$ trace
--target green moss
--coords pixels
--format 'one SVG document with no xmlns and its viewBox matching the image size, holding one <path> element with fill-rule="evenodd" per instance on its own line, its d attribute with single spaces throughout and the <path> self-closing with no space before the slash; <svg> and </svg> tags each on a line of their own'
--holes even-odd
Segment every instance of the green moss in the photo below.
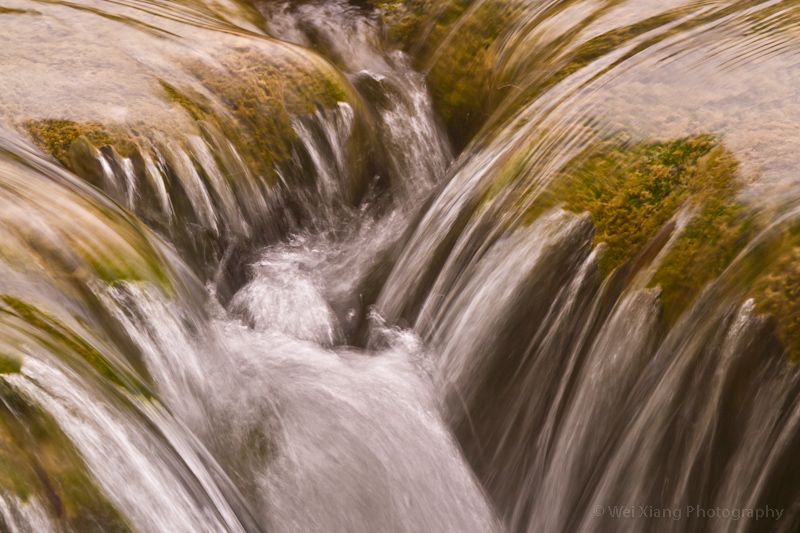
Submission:
<svg viewBox="0 0 800 533">
<path fill-rule="evenodd" d="M 97 249 L 92 251 L 101 253 L 101 256 L 90 253 L 84 256 L 88 264 L 99 279 L 109 284 L 116 283 L 120 281 L 148 281 L 154 284 L 166 294 L 173 294 L 173 288 L 170 276 L 164 266 L 156 256 L 138 256 L 131 254 L 131 250 L 118 249 L 114 251 L 113 247 L 111 253 L 103 253 Z M 81 278 L 82 272 L 74 272 L 73 281 L 84 282 L 87 280 Z M 132 261 L 126 261 L 124 254 L 130 254 Z M 146 251 L 140 249 L 135 252 L 141 252 Z M 120 256 L 112 252 L 120 252 Z"/>
<path fill-rule="evenodd" d="M 661 298 L 665 320 L 669 323 L 674 323 L 707 283 L 719 276 L 754 235 L 757 229 L 749 209 L 736 198 L 742 183 L 736 176 L 736 162 L 730 153 L 720 145 L 698 160 L 696 176 L 688 188 L 689 198 L 696 206 L 694 215 L 654 276 L 651 285 L 660 285 L 663 289 Z"/>
<path fill-rule="evenodd" d="M 379 9 L 381 19 L 391 41 L 406 49 L 415 35 L 419 35 L 420 25 L 427 10 L 425 9 L 427 2 L 419 0 L 389 0 L 387 1 L 375 1 L 371 3 Z"/>
<path fill-rule="evenodd" d="M 545 201 L 551 203 L 564 202 L 566 208 L 575 212 L 590 211 L 596 228 L 595 242 L 604 242 L 609 246 L 600 264 L 604 275 L 639 254 L 648 242 L 677 212 L 687 201 L 698 201 L 697 194 L 712 195 L 718 193 L 722 184 L 709 176 L 700 160 L 716 146 L 716 140 L 709 136 L 698 136 L 665 143 L 641 143 L 630 145 L 611 142 L 603 144 L 589 157 L 578 161 L 566 169 L 556 180 Z"/>
<path fill-rule="evenodd" d="M 97 122 L 77 122 L 65 120 L 46 119 L 48 120 L 28 121 L 24 123 L 35 143 L 52 155 L 67 168 L 71 168 L 70 149 L 74 142 L 81 137 L 88 139 L 94 146 L 112 145 L 124 158 L 130 156 L 137 146 L 131 141 L 129 135 L 118 129 L 113 129 Z"/>
<path fill-rule="evenodd" d="M 759 230 L 754 211 L 738 198 L 743 183 L 737 175 L 737 161 L 714 136 L 700 135 L 664 143 L 654 142 L 627 143 L 612 139 L 599 144 L 567 166 L 525 212 L 525 220 L 528 224 L 547 209 L 558 205 L 577 213 L 589 211 L 596 227 L 595 244 L 606 243 L 607 249 L 599 265 L 604 276 L 626 263 L 632 265 L 632 275 L 650 263 L 667 243 L 675 230 L 678 212 L 687 217 L 651 280 L 649 286 L 661 286 L 662 316 L 667 325 L 673 324 L 707 284 L 719 276 Z M 501 188 L 520 182 L 520 176 L 527 173 L 523 158 L 510 161 L 498 181 Z M 512 196 L 518 209 L 525 203 L 524 195 Z M 498 195 L 496 189 L 489 196 Z"/>
<path fill-rule="evenodd" d="M 790 360 L 800 364 L 800 228 L 796 227 L 786 231 L 770 244 L 766 259 L 769 265 L 758 275 L 747 296 L 754 298 L 757 312 L 770 315 L 775 318 L 777 335 L 786 349 Z"/>
<path fill-rule="evenodd" d="M 428 57 L 449 33 L 453 25 L 466 11 L 475 0 L 372 0 L 370 3 L 377 8 L 380 19 L 390 40 L 397 46 L 422 58 Z"/>
<path fill-rule="evenodd" d="M 513 17 L 513 11 L 507 7 L 510 2 L 496 1 L 486 1 L 464 20 L 454 36 L 435 52 L 437 56 L 429 71 L 428 78 L 434 104 L 457 145 L 464 146 L 482 124 L 488 114 L 487 101 L 497 57 L 492 46 L 496 40 L 506 29 Z"/>
<path fill-rule="evenodd" d="M 269 178 L 271 184 L 277 179 L 273 172 L 273 167 L 288 160 L 298 139 L 292 125 L 293 118 L 315 113 L 319 107 L 332 109 L 338 102 L 347 101 L 346 92 L 340 80 L 321 69 L 309 69 L 309 65 L 292 59 L 268 56 L 257 50 L 246 49 L 221 60 L 221 69 L 199 62 L 189 64 L 189 69 L 197 78 L 236 118 L 236 127 L 209 114 L 197 100 L 177 91 L 170 91 L 170 96 L 196 118 L 200 117 L 215 123 L 237 146 L 250 166 Z"/>
<path fill-rule="evenodd" d="M 442 119 L 457 147 L 463 147 L 483 123 L 488 113 L 487 100 L 494 89 L 492 82 L 498 59 L 493 46 L 497 39 L 512 27 L 512 22 L 519 13 L 518 2 L 511 0 L 484 0 L 473 9 L 474 0 L 391 0 L 375 2 L 390 38 L 414 55 L 416 67 L 427 72 L 427 80 L 435 108 Z"/>
<path fill-rule="evenodd" d="M 53 317 L 47 315 L 35 307 L 13 297 L 9 295 L 1 295 L 0 299 L 12 310 L 16 316 L 33 328 L 39 336 L 39 340 L 55 353 L 71 352 L 87 363 L 106 379 L 118 386 L 127 390 L 132 393 L 146 397 L 151 396 L 145 387 L 140 384 L 131 375 L 122 380 L 120 375 L 109 363 L 105 357 L 90 345 Z"/>
<path fill-rule="evenodd" d="M 615 142 L 603 143 L 587 157 L 574 161 L 527 213 L 528 220 L 535 218 L 542 210 L 562 202 L 567 209 L 576 212 L 590 211 L 596 227 L 595 243 L 605 242 L 609 246 L 599 266 L 605 276 L 616 267 L 646 255 L 647 246 L 660 239 L 655 252 L 667 242 L 659 234 L 677 214 L 683 207 L 688 220 L 651 279 L 650 286 L 661 286 L 662 318 L 668 326 L 674 324 L 707 284 L 718 278 L 754 237 L 762 231 L 764 217 L 738 198 L 743 182 L 737 175 L 737 162 L 731 153 L 713 136 L 697 136 L 665 143 L 639 143 L 632 145 Z M 757 312 L 774 317 L 777 334 L 791 360 L 800 363 L 800 227 L 793 227 L 746 257 L 744 285 L 751 287 L 745 295 L 755 300 Z M 524 165 L 511 163 L 501 181 L 510 182 L 524 170 Z"/>
<path fill-rule="evenodd" d="M 448 34 L 452 27 L 476 0 L 372 0 L 370 3 L 377 8 L 382 22 L 387 31 L 388 35 L 396 44 L 408 51 L 412 51 L 424 56 L 431 53 L 436 47 Z"/>
<path fill-rule="evenodd" d="M 17 356 L 9 354 L 0 353 L 0 374 L 15 374 L 20 372 L 22 367 L 22 359 Z"/>
<path fill-rule="evenodd" d="M 125 532 L 131 530 L 125 519 L 96 485 L 83 462 L 69 441 L 49 414 L 28 402 L 12 388 L 0 379 L 0 486 L 26 501 L 34 494 L 53 518 L 72 531 L 114 531 Z"/>
<path fill-rule="evenodd" d="M 198 104 L 202 99 L 201 95 L 197 95 L 193 98 L 182 92 L 164 80 L 160 79 L 157 81 L 165 91 L 168 97 L 168 99 L 182 107 L 194 120 L 203 120 L 209 112 L 207 105 Z"/>
</svg>

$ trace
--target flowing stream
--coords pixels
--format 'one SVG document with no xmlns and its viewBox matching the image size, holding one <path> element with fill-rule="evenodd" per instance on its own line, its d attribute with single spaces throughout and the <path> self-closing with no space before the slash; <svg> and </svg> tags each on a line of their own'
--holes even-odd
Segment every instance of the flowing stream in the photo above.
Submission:
<svg viewBox="0 0 800 533">
<path fill-rule="evenodd" d="M 360 1 L 0 0 L 0 531 L 285 532 L 568 532 L 798 531 L 800 527 L 800 86 L 800 2 L 792 0 L 430 0 Z"/>
</svg>

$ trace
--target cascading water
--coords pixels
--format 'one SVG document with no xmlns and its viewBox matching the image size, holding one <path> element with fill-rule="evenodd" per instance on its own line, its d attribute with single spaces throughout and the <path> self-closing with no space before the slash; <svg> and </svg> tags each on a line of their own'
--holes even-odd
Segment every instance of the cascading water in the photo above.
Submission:
<svg viewBox="0 0 800 533">
<path fill-rule="evenodd" d="M 800 374 L 800 227 L 798 98 L 800 3 L 790 0 L 719 1 L 675 0 L 459 0 L 184 2 L 0 0 L 0 438 L 0 531 L 327 531 L 331 532 L 794 531 L 800 528 Z"/>
</svg>

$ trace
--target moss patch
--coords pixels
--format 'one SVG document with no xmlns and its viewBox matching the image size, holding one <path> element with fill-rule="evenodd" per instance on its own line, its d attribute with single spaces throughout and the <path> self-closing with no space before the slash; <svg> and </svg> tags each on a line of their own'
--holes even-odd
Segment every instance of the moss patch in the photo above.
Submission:
<svg viewBox="0 0 800 533">
<path fill-rule="evenodd" d="M 57 320 L 34 307 L 9 295 L 1 295 L 0 299 L 12 310 L 14 315 L 33 328 L 37 336 L 47 349 L 54 353 L 71 353 L 86 362 L 108 381 L 134 394 L 150 398 L 150 393 L 133 376 L 129 375 L 122 379 L 119 374 L 102 354 Z"/>
<path fill-rule="evenodd" d="M 408 49 L 416 36 L 420 35 L 421 27 L 425 16 L 429 13 L 432 2 L 423 0 L 376 0 L 369 3 L 379 9 L 380 16 L 389 37 L 394 43 L 404 48 Z"/>
<path fill-rule="evenodd" d="M 67 168 L 71 168 L 70 149 L 74 142 L 81 137 L 88 139 L 94 146 L 101 146 L 112 145 L 123 157 L 128 157 L 134 152 L 136 145 L 131 140 L 128 134 L 120 129 L 114 129 L 97 122 L 79 122 L 64 120 L 46 119 L 48 120 L 28 121 L 24 124 L 36 144 L 51 154 L 63 165 Z"/>
<path fill-rule="evenodd" d="M 131 530 L 125 519 L 96 485 L 73 446 L 49 414 L 29 403 L 4 381 L 0 380 L 0 486 L 26 502 L 34 493 L 55 522 L 61 522 L 69 531 L 113 531 L 126 532 Z"/>
<path fill-rule="evenodd" d="M 473 12 L 466 15 L 466 19 L 461 21 L 456 35 L 435 51 L 436 56 L 429 70 L 428 79 L 434 104 L 455 143 L 463 147 L 484 122 L 489 112 L 487 100 L 492 87 L 493 72 L 498 59 L 492 45 L 508 28 L 515 15 L 510 1 L 485 1 Z"/>
<path fill-rule="evenodd" d="M 662 143 L 638 143 L 633 145 L 615 142 L 602 144 L 588 156 L 574 161 L 526 214 L 530 221 L 546 208 L 560 203 L 573 212 L 590 211 L 596 227 L 595 243 L 605 242 L 609 246 L 600 264 L 603 275 L 646 252 L 647 244 L 662 239 L 660 235 L 681 208 L 688 207 L 689 219 L 651 280 L 650 286 L 661 285 L 662 318 L 668 326 L 673 325 L 704 288 L 724 271 L 755 236 L 764 229 L 769 213 L 759 213 L 738 198 L 743 183 L 737 175 L 737 161 L 715 137 L 703 135 Z M 746 297 L 754 299 L 758 313 L 771 315 L 775 320 L 777 334 L 791 361 L 800 362 L 800 226 L 794 226 L 744 258 Z M 523 171 L 518 163 L 509 165 L 504 184 Z"/>
<path fill-rule="evenodd" d="M 737 161 L 714 136 L 700 135 L 663 143 L 657 142 L 629 143 L 611 140 L 600 144 L 568 165 L 525 213 L 527 224 L 545 210 L 559 204 L 576 213 L 589 211 L 596 227 L 595 244 L 606 243 L 607 249 L 599 264 L 604 277 L 626 262 L 632 264 L 633 273 L 651 261 L 667 242 L 676 225 L 676 216 L 681 210 L 688 219 L 650 281 L 650 286 L 660 285 L 664 322 L 672 325 L 706 285 L 720 275 L 759 230 L 754 212 L 738 198 L 743 183 L 737 174 Z M 500 181 L 507 187 L 526 171 L 522 160 L 510 162 Z M 515 200 L 522 206 L 523 198 Z"/>
<path fill-rule="evenodd" d="M 222 61 L 222 69 L 199 62 L 190 64 L 189 69 L 233 114 L 240 128 L 236 130 L 223 121 L 210 117 L 204 104 L 186 93 L 167 90 L 171 98 L 176 101 L 196 119 L 203 118 L 214 122 L 234 140 L 244 136 L 239 143 L 243 154 L 248 155 L 253 168 L 260 169 L 264 175 L 271 176 L 273 167 L 289 159 L 294 144 L 298 139 L 291 122 L 294 117 L 314 114 L 319 107 L 331 108 L 341 101 L 347 101 L 345 90 L 340 81 L 322 70 L 310 71 L 307 65 L 284 58 L 269 57 L 255 50 L 247 49 Z"/>
<path fill-rule="evenodd" d="M 770 243 L 767 255 L 768 267 L 762 270 L 751 287 L 748 296 L 754 298 L 757 312 L 771 315 L 775 318 L 777 335 L 786 349 L 791 361 L 800 364 L 800 228 L 796 227 L 782 233 L 775 241 Z"/>
<path fill-rule="evenodd" d="M 15 374 L 20 372 L 22 367 L 22 359 L 14 355 L 0 353 L 0 374 Z"/>
<path fill-rule="evenodd" d="M 378 8 L 390 38 L 412 54 L 418 69 L 427 71 L 427 81 L 435 107 L 457 147 L 464 147 L 488 116 L 487 100 L 493 88 L 492 83 L 497 60 L 493 44 L 509 29 L 519 10 L 514 0 L 485 0 L 473 10 L 474 0 L 447 0 L 438 2 L 431 0 L 392 0 L 373 2 Z"/>
<path fill-rule="evenodd" d="M 600 264 L 604 275 L 639 254 L 648 242 L 678 211 L 687 201 L 702 202 L 723 192 L 728 202 L 735 189 L 732 179 L 735 163 L 729 155 L 723 160 L 724 175 L 716 176 L 714 172 L 723 172 L 722 168 L 709 169 L 705 158 L 718 143 L 712 136 L 697 136 L 665 143 L 638 143 L 633 145 L 610 142 L 599 147 L 591 156 L 568 167 L 554 182 L 553 188 L 548 193 L 550 203 L 564 202 L 566 209 L 576 212 L 590 211 L 596 228 L 595 242 L 607 242 L 608 249 Z"/>
<path fill-rule="evenodd" d="M 736 163 L 731 154 L 719 146 L 698 160 L 698 179 L 688 189 L 691 200 L 697 203 L 697 210 L 654 276 L 651 285 L 659 284 L 663 288 L 661 299 L 665 319 L 669 324 L 674 323 L 707 283 L 719 276 L 758 231 L 758 226 L 750 209 L 735 199 L 742 183 L 736 176 Z"/>
<path fill-rule="evenodd" d="M 181 107 L 195 120 L 203 120 L 210 113 L 209 108 L 202 96 L 197 94 L 190 96 L 186 94 L 164 80 L 158 79 L 159 83 L 166 93 L 168 99 Z"/>
</svg>

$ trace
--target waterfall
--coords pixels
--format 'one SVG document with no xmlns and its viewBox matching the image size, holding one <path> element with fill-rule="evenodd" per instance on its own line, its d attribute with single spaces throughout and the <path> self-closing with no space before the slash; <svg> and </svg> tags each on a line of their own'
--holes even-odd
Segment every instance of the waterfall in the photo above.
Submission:
<svg viewBox="0 0 800 533">
<path fill-rule="evenodd" d="M 800 373 L 800 226 L 798 101 L 800 4 L 791 0 L 705 2 L 697 0 L 353 0 L 182 2 L 0 0 L 0 296 L 0 531 L 477 532 L 796 531 L 800 526 Z"/>
</svg>

